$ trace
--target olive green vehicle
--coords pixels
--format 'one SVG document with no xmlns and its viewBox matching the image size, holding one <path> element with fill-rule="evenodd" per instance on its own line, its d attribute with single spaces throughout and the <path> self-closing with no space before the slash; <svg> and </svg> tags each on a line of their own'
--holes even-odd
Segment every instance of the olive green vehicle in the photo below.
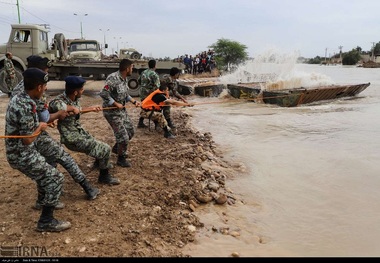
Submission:
<svg viewBox="0 0 380 263">
<path fill-rule="evenodd" d="M 46 57 L 52 62 L 52 66 L 49 70 L 49 75 L 50 79 L 62 80 L 69 75 L 76 75 L 84 77 L 89 77 L 95 80 L 99 80 L 103 79 L 108 75 L 118 70 L 119 63 L 120 59 L 109 59 L 102 56 L 99 60 L 95 54 L 100 54 L 99 47 L 95 44 L 94 50 L 82 50 L 81 53 L 82 58 L 74 57 L 74 50 L 73 41 L 66 41 L 65 36 L 61 33 L 56 33 L 49 44 L 49 29 L 45 26 L 29 24 L 12 24 L 8 42 L 4 45 L 0 45 L 0 90 L 4 93 L 9 93 L 5 80 L 4 61 L 6 52 L 11 52 L 13 56 L 12 60 L 16 70 L 17 84 L 22 78 L 22 72 L 26 69 L 27 65 L 26 58 L 32 55 L 38 55 L 42 57 Z M 132 51 L 129 58 L 133 60 L 134 66 L 133 74 L 128 79 L 129 90 L 131 96 L 138 96 L 140 87 L 137 80 L 142 69 L 148 68 L 148 60 L 141 59 L 141 54 L 137 52 L 140 55 L 138 59 Z M 185 67 L 182 62 L 162 61 L 157 60 L 156 71 L 159 75 L 168 74 L 172 67 L 177 67 L 183 71 Z M 91 49 L 92 45 L 86 45 L 84 49 Z M 88 55 L 87 59 L 83 59 L 84 54 Z"/>
</svg>

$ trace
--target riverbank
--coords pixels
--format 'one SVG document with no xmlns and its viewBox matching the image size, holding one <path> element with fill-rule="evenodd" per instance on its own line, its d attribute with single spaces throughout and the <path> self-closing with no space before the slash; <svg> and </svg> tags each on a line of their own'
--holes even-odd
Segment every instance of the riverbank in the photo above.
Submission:
<svg viewBox="0 0 380 263">
<path fill-rule="evenodd" d="M 8 247 L 19 246 L 28 248 L 34 246 L 47 248 L 48 256 L 69 257 L 192 257 L 182 251 L 185 246 L 196 241 L 196 235 L 205 225 L 196 214 L 198 209 L 215 207 L 221 211 L 239 201 L 228 187 L 228 179 L 234 177 L 238 167 L 226 161 L 208 132 L 202 133 L 193 128 L 192 121 L 191 108 L 172 107 L 172 114 L 176 128 L 175 133 L 177 137 L 173 140 L 164 139 L 162 130 L 137 129 L 134 137 L 130 143 L 128 153 L 132 168 L 122 168 L 116 165 L 116 155 L 112 154 L 111 161 L 114 166 L 110 172 L 122 182 L 119 186 L 101 185 L 97 183 L 98 171 L 92 167 L 94 159 L 81 153 L 70 152 L 91 183 L 101 190 L 101 194 L 93 201 L 86 200 L 83 191 L 60 165 L 58 169 L 65 174 L 64 193 L 60 200 L 66 204 L 65 209 L 56 211 L 54 217 L 72 222 L 72 228 L 61 233 L 37 233 L 35 229 L 40 212 L 32 209 L 36 198 L 36 188 L 34 182 L 16 170 L 12 169 L 6 161 L 4 139 L 0 140 L 0 168 L 3 172 L 0 176 L 0 208 L 3 212 L 0 233 L 0 244 Z M 112 130 L 101 113 L 86 113 L 80 118 L 83 126 L 98 139 L 112 146 L 114 142 Z M 88 81 L 85 87 L 85 92 L 81 100 L 83 107 L 101 105 L 101 100 L 97 93 L 103 85 L 103 81 Z M 0 99 L 0 133 L 4 134 L 4 123 L 6 108 L 9 100 L 4 94 Z M 50 99 L 62 92 L 64 84 L 59 81 L 51 81 L 48 85 L 48 94 Z M 214 229 L 220 236 L 239 237 L 239 230 Z M 137 124 L 140 109 L 132 106 L 127 109 L 133 122 Z M 53 138 L 59 140 L 59 134 L 56 128 L 49 128 L 49 132 Z M 223 256 L 239 256 L 238 252 L 230 251 Z"/>
</svg>

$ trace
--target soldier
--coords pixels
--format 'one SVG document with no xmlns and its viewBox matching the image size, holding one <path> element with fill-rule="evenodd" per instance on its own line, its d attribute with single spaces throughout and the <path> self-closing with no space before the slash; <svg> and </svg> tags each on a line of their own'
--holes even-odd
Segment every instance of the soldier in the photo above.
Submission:
<svg viewBox="0 0 380 263">
<path fill-rule="evenodd" d="M 169 92 L 169 96 L 171 95 L 181 100 L 185 103 L 189 103 L 178 93 L 178 85 L 177 78 L 178 80 L 180 74 L 180 70 L 176 67 L 171 68 L 171 69 L 169 74 L 165 74 L 162 79 L 161 82 L 161 86 L 165 85 L 166 86 L 168 87 Z M 163 108 L 163 114 L 167 122 L 169 127 L 172 129 L 176 128 L 171 119 L 170 114 L 171 107 L 170 106 L 166 106 L 164 107 Z"/>
<path fill-rule="evenodd" d="M 149 68 L 143 71 L 140 75 L 138 81 L 140 85 L 140 101 L 142 102 L 149 94 L 155 90 L 160 87 L 160 80 L 159 75 L 155 72 L 156 66 L 156 60 L 149 60 L 148 63 Z M 144 128 L 148 127 L 144 124 L 144 118 L 140 117 L 139 120 L 137 128 Z"/>
<path fill-rule="evenodd" d="M 128 59 L 122 59 L 119 64 L 119 70 L 109 75 L 105 81 L 105 85 L 100 92 L 100 96 L 103 100 L 103 108 L 112 107 L 112 109 L 103 111 L 103 114 L 113 130 L 116 142 L 112 149 L 112 152 L 118 155 L 117 164 L 122 167 L 131 167 L 131 165 L 127 159 L 127 151 L 129 142 L 134 135 L 134 129 L 130 118 L 127 113 L 125 106 L 125 102 L 130 102 L 137 107 L 140 107 L 140 102 L 132 98 L 128 93 L 128 83 L 127 76 L 132 75 L 133 66 L 132 61 Z"/>
<path fill-rule="evenodd" d="M 83 94 L 85 81 L 83 78 L 75 76 L 69 76 L 65 78 L 65 89 L 64 93 L 58 96 L 49 103 L 49 112 L 55 112 L 62 110 L 69 112 L 69 116 L 58 121 L 58 129 L 60 133 L 61 142 L 70 150 L 84 153 L 95 158 L 95 166 L 100 167 L 100 174 L 97 182 L 112 185 L 116 185 L 120 184 L 120 181 L 109 174 L 109 162 L 111 151 L 111 147 L 106 143 L 98 141 L 81 126 L 80 119 L 81 114 L 93 111 L 98 112 L 103 109 L 99 106 L 94 106 L 86 109 L 82 109 L 80 102 L 81 95 Z"/>
<path fill-rule="evenodd" d="M 12 96 L 11 95 L 11 93 L 16 83 L 15 84 L 16 77 L 16 73 L 13 62 L 12 61 L 12 57 L 13 57 L 12 53 L 8 52 L 6 53 L 6 57 L 4 61 L 5 76 L 5 80 L 8 90 L 8 97 Z"/>
<path fill-rule="evenodd" d="M 24 79 L 25 92 L 15 96 L 9 103 L 6 114 L 5 136 L 17 136 L 14 138 L 6 138 L 5 141 L 7 160 L 11 167 L 18 170 L 36 182 L 39 190 L 43 191 L 43 197 L 41 200 L 42 211 L 37 224 L 37 231 L 59 232 L 71 228 L 71 222 L 57 220 L 53 216 L 55 206 L 58 204 L 64 179 L 64 175 L 46 161 L 45 157 L 41 155 L 36 146 L 34 141 L 40 136 L 39 134 L 47 128 L 47 123 L 39 121 L 36 108 L 37 108 L 35 100 L 40 99 L 47 88 L 48 76 L 44 71 L 35 68 L 31 68 L 24 71 L 23 75 Z"/>
<path fill-rule="evenodd" d="M 69 153 L 65 151 L 62 145 L 51 137 L 47 131 L 42 131 L 39 137 L 35 141 L 36 146 L 41 155 L 45 157 L 48 163 L 55 167 L 57 166 L 57 163 L 61 164 L 67 171 L 76 183 L 80 184 L 84 190 L 89 200 L 95 199 L 100 192 L 98 189 L 90 185 L 83 172 Z M 46 94 L 44 93 L 41 98 L 35 100 L 37 106 L 36 110 L 40 122 L 44 122 L 51 123 L 59 119 L 63 119 L 69 114 L 64 109 L 51 114 L 48 110 Z M 38 68 L 47 73 L 49 68 L 51 67 L 51 63 L 49 59 L 34 55 L 27 57 L 28 64 L 28 68 Z M 12 97 L 24 92 L 24 81 L 22 80 L 15 88 L 12 93 Z M 37 209 L 41 209 L 41 200 L 43 197 L 43 191 L 38 188 L 38 196 L 34 208 Z M 60 209 L 64 208 L 64 204 L 60 201 L 55 208 Z"/>
<path fill-rule="evenodd" d="M 186 106 L 193 106 L 190 104 L 178 101 L 173 99 L 169 99 L 169 93 L 167 85 L 163 85 L 158 89 L 154 91 L 146 97 L 142 103 L 140 117 L 143 118 L 147 118 L 150 120 L 156 121 L 161 127 L 164 131 L 164 137 L 170 139 L 174 139 L 175 137 L 171 132 L 171 128 L 169 127 L 167 122 L 162 112 L 163 108 L 169 105 Z"/>
</svg>

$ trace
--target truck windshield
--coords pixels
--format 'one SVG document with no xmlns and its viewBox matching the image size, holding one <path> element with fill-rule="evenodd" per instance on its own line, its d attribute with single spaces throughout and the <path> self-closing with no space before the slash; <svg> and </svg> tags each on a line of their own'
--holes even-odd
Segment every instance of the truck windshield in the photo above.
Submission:
<svg viewBox="0 0 380 263">
<path fill-rule="evenodd" d="M 71 43 L 70 46 L 70 52 L 81 51 L 97 51 L 97 44 L 95 43 Z"/>
</svg>

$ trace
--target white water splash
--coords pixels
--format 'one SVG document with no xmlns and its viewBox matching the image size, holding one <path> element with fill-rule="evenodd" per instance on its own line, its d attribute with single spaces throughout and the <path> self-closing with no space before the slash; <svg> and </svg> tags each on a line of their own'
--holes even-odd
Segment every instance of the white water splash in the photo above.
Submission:
<svg viewBox="0 0 380 263">
<path fill-rule="evenodd" d="M 234 72 L 220 77 L 220 81 L 222 84 L 239 83 L 265 82 L 264 89 L 268 90 L 289 89 L 304 87 L 302 88 L 312 88 L 320 86 L 332 85 L 334 83 L 330 77 L 319 73 L 308 73 L 296 70 L 295 67 L 299 54 L 296 52 L 292 54 L 282 54 L 278 51 L 274 49 L 271 49 L 253 59 L 248 61 L 244 64 L 240 65 Z"/>
</svg>

